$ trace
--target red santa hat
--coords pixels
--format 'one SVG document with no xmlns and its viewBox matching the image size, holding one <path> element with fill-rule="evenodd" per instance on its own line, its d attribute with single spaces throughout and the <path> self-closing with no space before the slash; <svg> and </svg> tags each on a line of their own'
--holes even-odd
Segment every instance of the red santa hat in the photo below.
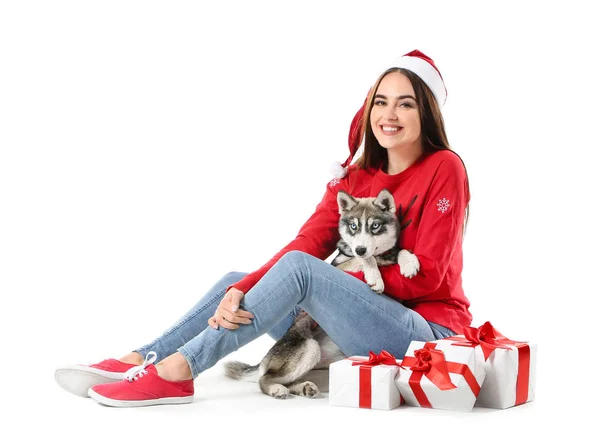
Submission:
<svg viewBox="0 0 600 440">
<path fill-rule="evenodd" d="M 402 68 L 410 71 L 416 74 L 429 88 L 432 92 L 441 110 L 446 100 L 447 91 L 441 74 L 435 65 L 433 60 L 418 50 L 414 50 L 398 58 L 385 69 L 394 68 Z M 363 119 L 367 98 L 354 117 L 350 127 L 348 141 L 350 154 L 344 163 L 337 162 L 333 164 L 332 171 L 335 177 L 340 178 L 344 177 L 361 143 L 363 135 L 362 131 Z"/>
</svg>

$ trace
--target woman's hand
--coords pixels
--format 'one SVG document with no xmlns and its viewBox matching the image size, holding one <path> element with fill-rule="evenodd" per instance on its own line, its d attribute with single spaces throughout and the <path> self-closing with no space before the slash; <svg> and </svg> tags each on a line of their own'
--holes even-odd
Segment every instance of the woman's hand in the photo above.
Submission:
<svg viewBox="0 0 600 440">
<path fill-rule="evenodd" d="M 213 328 L 218 330 L 219 326 L 232 330 L 239 328 L 239 324 L 250 324 L 254 316 L 252 313 L 239 309 L 239 305 L 244 296 L 243 292 L 233 287 L 228 290 L 218 306 L 214 316 L 209 319 L 208 324 Z"/>
</svg>

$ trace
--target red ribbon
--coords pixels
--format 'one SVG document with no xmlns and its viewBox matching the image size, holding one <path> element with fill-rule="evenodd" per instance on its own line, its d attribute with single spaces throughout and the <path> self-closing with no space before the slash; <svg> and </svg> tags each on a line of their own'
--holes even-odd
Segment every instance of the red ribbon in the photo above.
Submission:
<svg viewBox="0 0 600 440">
<path fill-rule="evenodd" d="M 524 404 L 527 400 L 529 389 L 530 361 L 530 348 L 527 343 L 508 339 L 495 329 L 489 321 L 477 328 L 467 326 L 463 327 L 464 337 L 455 336 L 446 338 L 457 342 L 452 345 L 474 347 L 481 346 L 486 361 L 494 350 L 498 348 L 511 350 L 511 345 L 516 347 L 518 351 L 518 371 L 516 387 L 516 396 L 515 405 Z"/>
<path fill-rule="evenodd" d="M 365 360 L 357 358 L 348 358 L 354 361 L 351 366 L 362 365 L 366 366 L 368 365 L 372 366 L 379 365 L 399 365 L 393 355 L 386 351 L 382 350 L 379 355 L 376 354 L 371 351 L 369 353 L 369 359 Z"/>
<path fill-rule="evenodd" d="M 477 328 L 467 326 L 463 327 L 464 337 L 459 337 L 455 336 L 447 338 L 448 339 L 462 342 L 453 344 L 453 345 L 474 347 L 477 346 L 481 346 L 484 356 L 486 361 L 493 351 L 498 348 L 510 350 L 510 346 L 505 344 L 516 344 L 520 342 L 511 340 L 505 337 L 487 321 L 481 326 Z"/>
<path fill-rule="evenodd" d="M 409 378 L 409 385 L 418 402 L 421 407 L 433 408 L 421 386 L 421 381 L 423 374 L 441 390 L 448 390 L 457 388 L 451 381 L 449 373 L 454 373 L 462 375 L 476 397 L 479 395 L 480 387 L 472 372 L 467 365 L 459 363 L 446 361 L 443 351 L 435 349 L 436 343 L 426 342 L 423 349 L 415 350 L 414 357 L 406 356 L 403 360 L 401 366 L 410 368 L 412 372 Z"/>
<path fill-rule="evenodd" d="M 372 408 L 372 395 L 371 370 L 373 366 L 382 365 L 399 365 L 393 355 L 383 349 L 378 356 L 370 350 L 369 355 L 369 359 L 367 360 L 356 358 L 347 358 L 352 361 L 353 359 L 352 366 L 360 365 L 359 376 L 359 408 Z"/>
</svg>

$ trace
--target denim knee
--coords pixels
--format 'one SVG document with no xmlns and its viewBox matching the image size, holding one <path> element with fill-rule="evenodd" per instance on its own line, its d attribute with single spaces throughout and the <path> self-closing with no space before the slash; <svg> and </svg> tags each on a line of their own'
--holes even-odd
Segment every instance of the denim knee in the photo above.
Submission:
<svg viewBox="0 0 600 440">
<path fill-rule="evenodd" d="M 306 257 L 308 254 L 302 251 L 296 250 L 292 250 L 290 251 L 289 251 L 280 258 L 280 260 L 288 260 L 293 261 L 300 260 Z"/>
<path fill-rule="evenodd" d="M 293 250 L 288 252 L 281 257 L 277 263 L 289 265 L 293 268 L 299 268 L 297 267 L 307 266 L 307 257 L 311 256 L 303 251 Z"/>
<path fill-rule="evenodd" d="M 248 274 L 244 272 L 231 271 L 224 275 L 219 282 L 219 284 L 223 285 L 224 288 L 229 286 L 240 281 L 242 279 Z"/>
</svg>

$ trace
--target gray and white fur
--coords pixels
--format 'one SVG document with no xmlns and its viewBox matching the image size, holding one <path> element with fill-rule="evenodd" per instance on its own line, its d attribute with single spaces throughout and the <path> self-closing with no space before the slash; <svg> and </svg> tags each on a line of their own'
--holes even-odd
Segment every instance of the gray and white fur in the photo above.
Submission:
<svg viewBox="0 0 600 440">
<path fill-rule="evenodd" d="M 385 287 L 378 267 L 398 263 L 402 274 L 411 279 L 419 270 L 419 262 L 416 256 L 409 251 L 398 247 L 400 227 L 392 194 L 384 188 L 376 197 L 356 198 L 340 189 L 337 199 L 340 216 L 339 225 L 340 239 L 337 244 L 338 254 L 332 261 L 333 265 L 344 271 L 362 271 L 367 282 L 375 293 L 379 294 L 383 292 Z M 316 384 L 305 377 L 312 370 L 327 369 L 331 363 L 347 357 L 316 322 L 306 312 L 302 311 L 284 336 L 275 343 L 259 364 L 253 366 L 233 360 L 224 364 L 225 375 L 232 379 L 258 382 L 262 392 L 276 398 L 285 398 L 292 394 L 313 397 L 319 395 L 320 391 Z"/>
</svg>

